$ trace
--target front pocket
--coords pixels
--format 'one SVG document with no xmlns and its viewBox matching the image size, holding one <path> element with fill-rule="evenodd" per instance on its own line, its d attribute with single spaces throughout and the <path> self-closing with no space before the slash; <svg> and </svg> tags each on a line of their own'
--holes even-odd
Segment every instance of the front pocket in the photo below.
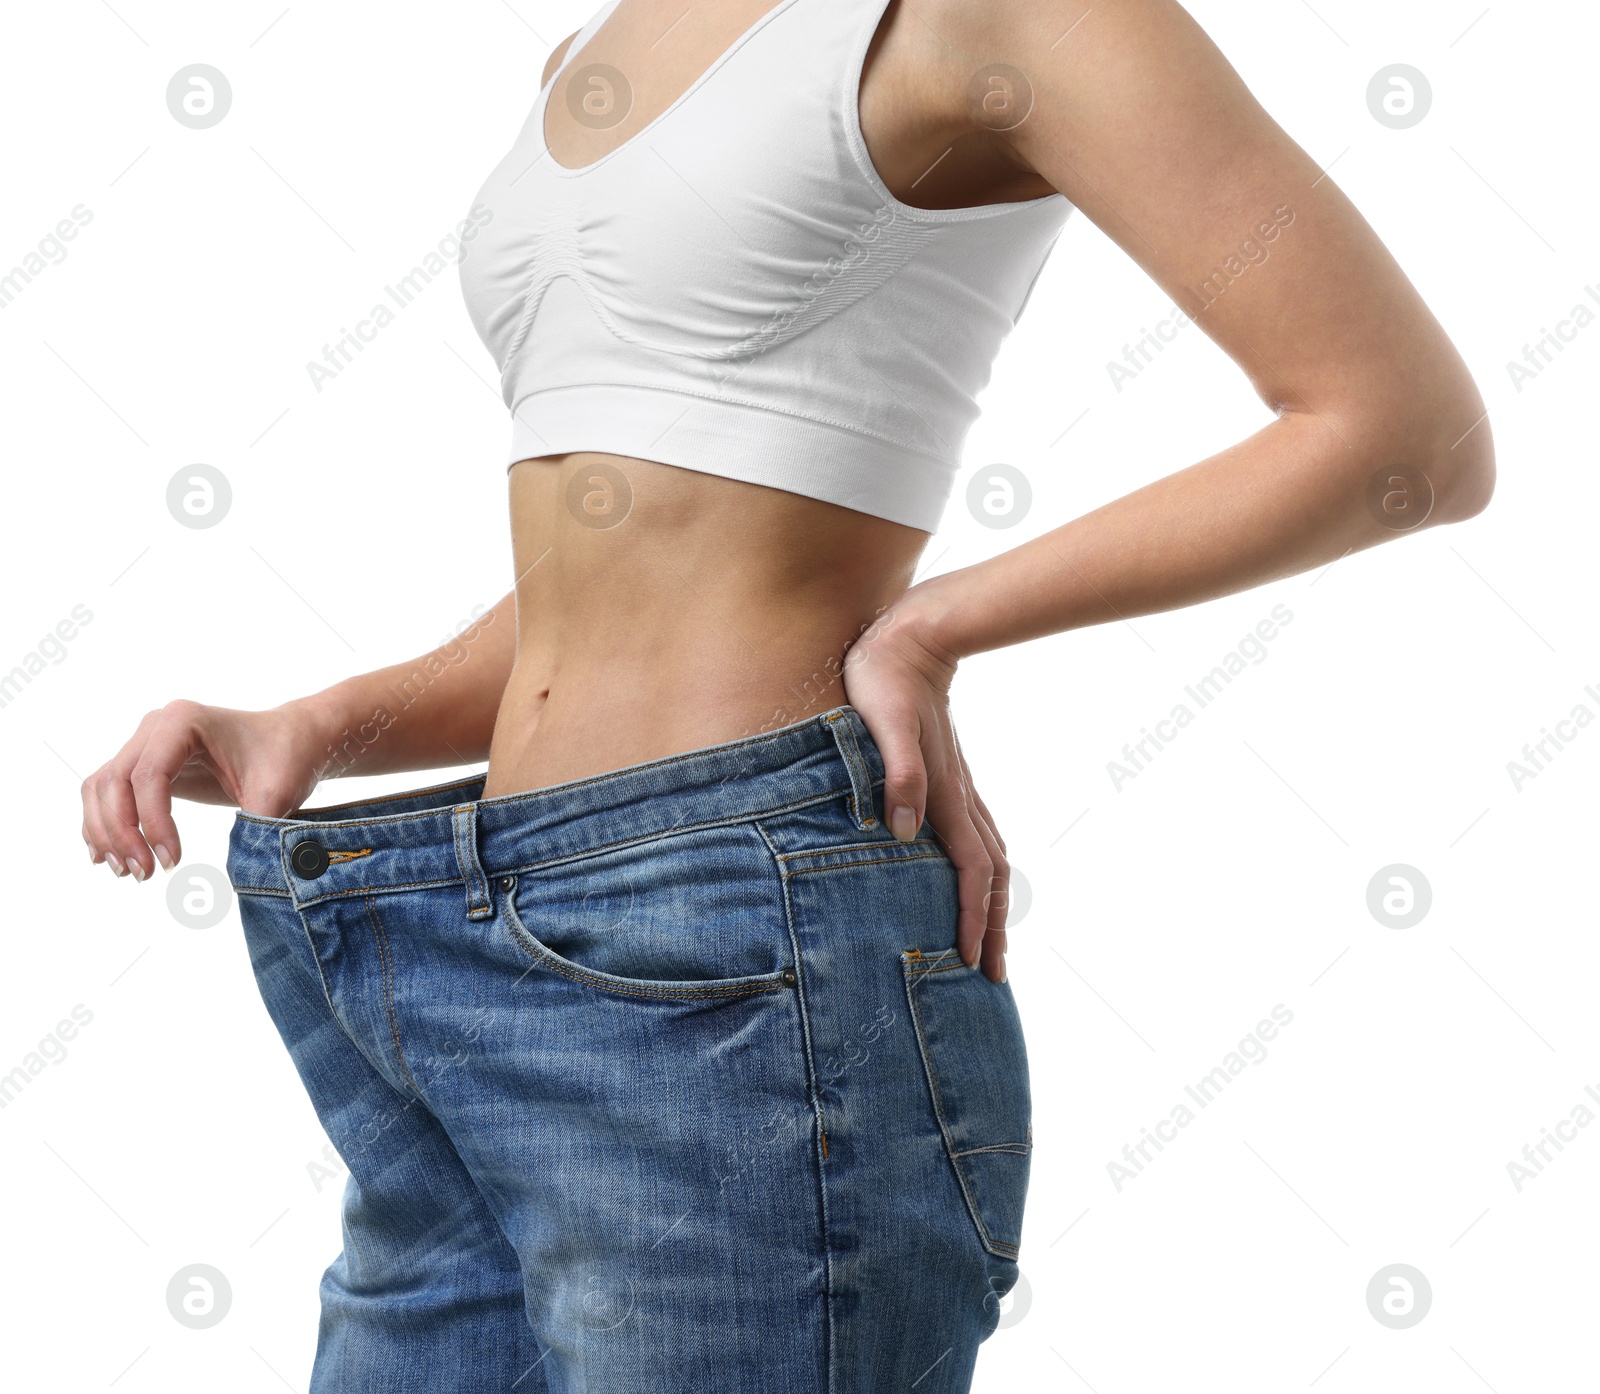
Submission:
<svg viewBox="0 0 1600 1394">
<path fill-rule="evenodd" d="M 932 954 L 913 949 L 900 954 L 910 1012 L 926 1076 L 932 1106 L 949 1158 L 980 1239 L 989 1252 L 1012 1261 L 1018 1256 L 1031 1153 L 1031 1102 L 1026 1054 L 1020 1021 L 1010 987 L 989 981 L 978 968 L 968 968 L 954 948 Z"/>
<path fill-rule="evenodd" d="M 705 1001 L 748 996 L 754 994 L 788 990 L 796 986 L 796 974 L 789 968 L 759 974 L 713 979 L 647 979 L 622 976 L 580 964 L 555 951 L 530 930 L 519 913 L 514 879 L 502 898 L 505 922 L 514 941 L 538 967 L 584 985 L 616 995 L 637 999 L 681 1001 Z"/>
</svg>

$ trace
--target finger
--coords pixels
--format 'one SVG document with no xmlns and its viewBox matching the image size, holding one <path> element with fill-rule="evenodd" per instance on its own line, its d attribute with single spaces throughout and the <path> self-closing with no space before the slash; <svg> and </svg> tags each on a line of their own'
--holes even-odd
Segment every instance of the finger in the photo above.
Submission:
<svg viewBox="0 0 1600 1394">
<path fill-rule="evenodd" d="M 969 797 L 977 810 L 985 819 L 994 837 L 997 846 L 1003 852 L 1007 851 L 1007 846 L 995 820 L 981 794 L 976 787 L 964 755 L 958 746 L 958 754 L 963 776 L 967 786 Z"/>
<path fill-rule="evenodd" d="M 169 710 L 166 718 L 155 725 L 129 778 L 144 839 L 150 844 L 151 872 L 157 862 L 169 872 L 181 855 L 181 841 L 171 812 L 173 781 L 192 757 L 204 749 L 205 741 L 195 716 L 185 710 Z"/>
<path fill-rule="evenodd" d="M 957 947 L 961 957 L 970 967 L 978 964 L 987 926 L 993 866 L 983 839 L 972 821 L 961 782 L 952 771 L 948 777 L 938 780 L 930 790 L 928 820 L 958 875 L 959 909 L 957 923 Z"/>
<path fill-rule="evenodd" d="M 925 723 L 913 708 L 903 719 L 879 720 L 877 730 L 869 723 L 869 731 L 882 757 L 884 766 L 883 805 L 885 821 L 892 835 L 902 841 L 911 841 L 916 837 L 927 813 L 928 777 L 921 742 Z"/>
<path fill-rule="evenodd" d="M 1005 981 L 1006 921 L 1009 904 L 1009 865 L 992 826 L 992 821 L 969 783 L 966 790 L 974 826 L 982 839 L 991 864 L 990 886 L 985 901 L 985 931 L 981 947 L 981 965 L 986 976 L 997 983 Z"/>
<path fill-rule="evenodd" d="M 993 930 L 1003 930 L 1006 926 L 1006 915 L 1009 905 L 1010 866 L 1004 841 L 999 833 L 992 815 L 974 783 L 963 752 L 957 743 L 956 753 L 973 821 L 984 840 L 994 866 L 994 884 L 989 927 Z"/>
<path fill-rule="evenodd" d="M 1006 922 L 1009 906 L 1009 865 L 994 833 L 990 821 L 974 798 L 972 803 L 974 825 L 982 838 L 991 864 L 990 886 L 985 903 L 985 931 L 981 949 L 981 962 L 986 975 L 995 982 L 1005 981 Z"/>
<path fill-rule="evenodd" d="M 113 763 L 95 774 L 86 786 L 86 806 L 92 806 L 100 821 L 100 844 L 107 862 L 118 876 L 131 874 L 138 881 L 146 878 L 153 860 L 138 830 L 136 802 L 127 776 Z"/>
<path fill-rule="evenodd" d="M 952 722 L 950 729 L 951 738 L 969 800 L 985 820 L 1000 851 L 1004 854 L 1008 847 L 972 776 L 959 735 Z"/>
<path fill-rule="evenodd" d="M 1003 982 L 1006 978 L 1006 924 L 1010 901 L 1010 866 L 1005 847 L 986 804 L 972 781 L 970 770 L 958 739 L 956 751 L 974 824 L 983 838 L 992 864 L 991 888 L 986 908 L 986 928 L 981 957 L 983 971 L 992 981 Z"/>
<path fill-rule="evenodd" d="M 159 716 L 159 712 L 149 712 L 140 722 L 134 733 L 114 757 L 85 780 L 80 787 L 83 810 L 82 832 L 91 849 L 91 860 L 96 863 L 105 862 L 118 877 L 128 874 L 128 867 L 119 843 L 118 822 L 115 813 L 117 802 L 113 792 L 119 781 L 124 783 L 144 744 L 149 730 Z"/>
<path fill-rule="evenodd" d="M 80 790 L 83 808 L 82 834 L 90 849 L 91 861 L 96 864 L 107 863 L 115 874 L 121 875 L 125 869 L 118 856 L 116 864 L 111 864 L 108 851 L 114 856 L 109 835 L 106 830 L 95 782 L 103 775 L 104 768 L 84 780 Z"/>
</svg>

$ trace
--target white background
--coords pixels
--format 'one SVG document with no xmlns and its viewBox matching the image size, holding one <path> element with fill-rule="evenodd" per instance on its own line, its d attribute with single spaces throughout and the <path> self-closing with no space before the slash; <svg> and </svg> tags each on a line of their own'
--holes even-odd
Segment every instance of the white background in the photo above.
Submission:
<svg viewBox="0 0 1600 1394">
<path fill-rule="evenodd" d="M 1032 1058 L 1037 1144 L 1018 1299 L 979 1360 L 977 1390 L 1571 1390 L 1592 1363 L 1599 1128 L 1584 1128 L 1519 1192 L 1506 1166 L 1600 1086 L 1591 856 L 1600 730 L 1590 726 L 1518 791 L 1506 764 L 1600 685 L 1592 605 L 1597 325 L 1519 392 L 1506 365 L 1599 285 L 1592 6 L 1198 0 L 1192 9 L 1269 110 L 1361 207 L 1471 363 L 1491 410 L 1501 478 L 1488 512 L 1226 602 L 1044 640 L 970 661 L 956 680 L 957 715 L 972 765 L 1033 893 L 1009 960 Z M 141 886 L 88 864 L 79 835 L 79 780 L 111 755 L 144 711 L 175 697 L 259 707 L 425 650 L 509 587 L 502 403 L 450 269 L 319 394 L 304 367 L 451 229 L 527 114 L 547 51 L 589 15 L 585 4 L 205 6 L 123 2 L 11 7 L 0 106 L 8 136 L 0 272 L 83 203 L 94 220 L 0 315 L 9 519 L 0 671 L 20 663 L 79 604 L 93 619 L 0 713 L 9 942 L 0 992 L 0 1075 L 23 1062 L 77 1004 L 93 1019 L 1 1112 L 8 1384 L 179 1391 L 304 1389 L 315 1347 L 317 1276 L 338 1249 L 339 1182 L 313 1183 L 326 1141 L 256 993 L 234 911 L 215 929 L 188 929 L 166 909 L 167 877 Z M 965 566 L 1246 436 L 1270 419 L 1240 372 L 1194 327 L 1119 393 L 1105 366 L 1172 305 L 1090 222 L 1075 214 L 999 364 L 928 569 Z M 1280 603 L 1294 615 L 1256 663 L 1120 791 L 1106 766 Z M 1279 1003 L 1294 1013 L 1266 1053 L 1120 1190 L 1107 1168 Z M 978 525 L 963 502 L 970 473 L 1000 461 L 1032 480 L 1033 511 L 1007 532 Z M 166 112 L 167 80 L 194 61 L 228 75 L 234 107 L 214 129 L 189 131 Z M 222 526 L 186 530 L 166 510 L 167 481 L 197 461 L 222 470 L 234 493 Z M 212 1264 L 232 1283 L 229 1317 L 197 1332 L 168 1315 L 167 1281 L 188 1263 Z M 1368 81 L 1396 61 L 1428 75 L 1435 105 L 1413 129 L 1389 130 L 1368 113 Z M 1368 1310 L 1368 1281 L 1397 1262 L 1427 1275 L 1432 1308 L 1409 1330 L 1386 1328 Z M 1394 862 L 1423 873 L 1432 910 L 1403 931 L 1368 911 L 1368 882 Z M 186 864 L 222 866 L 230 811 L 182 805 Z M 426 781 L 399 776 L 337 790 L 339 800 Z"/>
</svg>

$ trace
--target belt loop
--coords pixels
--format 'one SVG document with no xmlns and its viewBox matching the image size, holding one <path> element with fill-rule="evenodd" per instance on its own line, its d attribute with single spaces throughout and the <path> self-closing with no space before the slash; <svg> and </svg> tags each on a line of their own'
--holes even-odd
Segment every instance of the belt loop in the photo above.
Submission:
<svg viewBox="0 0 1600 1394">
<path fill-rule="evenodd" d="M 467 911 L 469 919 L 479 920 L 491 917 L 494 912 L 490 883 L 478 855 L 477 821 L 478 805 L 473 802 L 453 808 L 453 833 L 457 862 L 466 886 Z"/>
<path fill-rule="evenodd" d="M 871 772 L 861 752 L 853 724 L 861 719 L 852 708 L 845 707 L 825 714 L 824 719 L 828 725 L 850 777 L 851 787 L 850 807 L 853 820 L 859 829 L 866 830 L 878 825 L 872 787 Z"/>
</svg>

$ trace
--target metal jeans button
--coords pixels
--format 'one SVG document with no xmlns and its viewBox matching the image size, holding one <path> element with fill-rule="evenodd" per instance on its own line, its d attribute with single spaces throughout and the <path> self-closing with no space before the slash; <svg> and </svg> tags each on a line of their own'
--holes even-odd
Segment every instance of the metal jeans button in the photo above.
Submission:
<svg viewBox="0 0 1600 1394">
<path fill-rule="evenodd" d="M 317 841 L 308 839 L 297 843 L 290 851 L 290 864 L 295 873 L 304 879 L 314 879 L 322 874 L 330 864 L 330 858 L 325 848 Z"/>
</svg>

